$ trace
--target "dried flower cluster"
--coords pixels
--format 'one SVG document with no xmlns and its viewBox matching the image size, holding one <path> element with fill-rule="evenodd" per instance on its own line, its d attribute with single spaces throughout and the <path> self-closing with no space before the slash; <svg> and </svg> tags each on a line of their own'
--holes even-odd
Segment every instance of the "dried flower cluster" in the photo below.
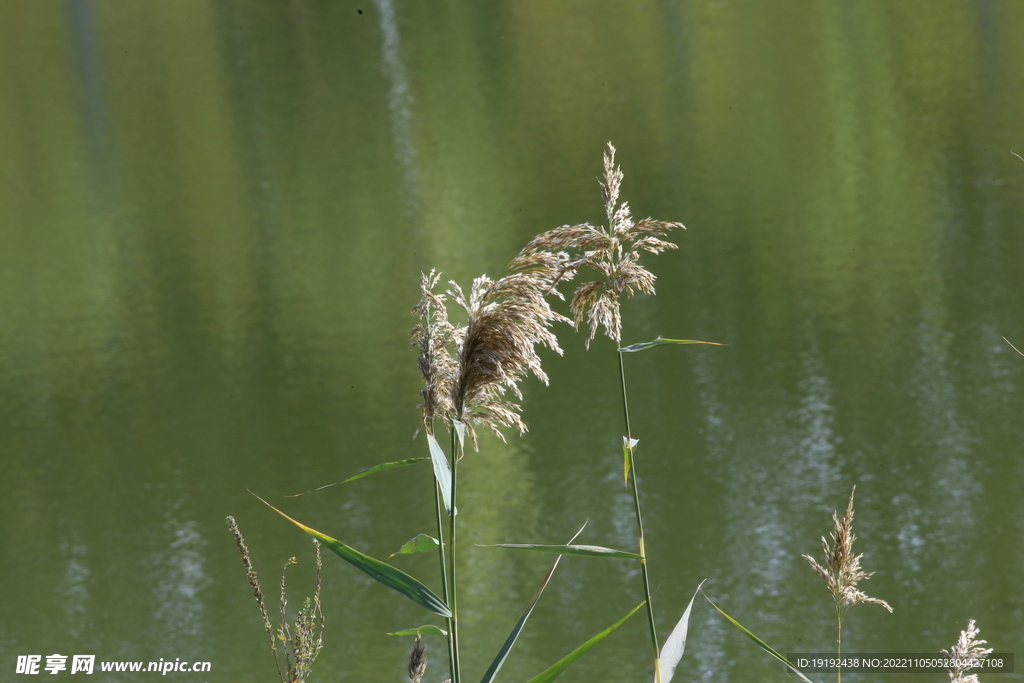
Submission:
<svg viewBox="0 0 1024 683">
<path fill-rule="evenodd" d="M 834 531 L 831 535 L 832 543 L 831 549 L 826 538 L 821 538 L 827 566 L 823 567 L 809 555 L 802 555 L 826 582 L 833 596 L 840 619 L 850 607 L 862 603 L 872 603 L 881 605 L 892 613 L 892 608 L 883 600 L 870 597 L 856 587 L 860 580 L 869 578 L 873 573 L 865 573 L 860 566 L 860 560 L 863 555 L 854 555 L 852 549 L 856 537 L 853 533 L 852 528 L 854 513 L 853 503 L 856 486 L 852 490 L 845 516 L 841 520 L 837 513 L 833 513 Z"/>
<path fill-rule="evenodd" d="M 974 674 L 967 674 L 966 671 L 970 669 L 970 661 L 984 658 L 992 652 L 991 648 L 982 647 L 988 641 L 975 639 L 979 632 L 973 619 L 969 621 L 967 629 L 961 632 L 957 644 L 950 649 L 941 651 L 950 659 L 954 661 L 954 666 L 948 670 L 951 683 L 979 683 L 978 675 Z"/>
<path fill-rule="evenodd" d="M 535 347 L 542 344 L 561 354 L 561 349 L 549 327 L 554 322 L 569 322 L 568 318 L 552 310 L 545 297 L 553 288 L 561 263 L 561 258 L 545 254 L 515 262 L 507 275 L 497 280 L 482 276 L 474 280 L 468 296 L 457 283 L 451 281 L 447 296 L 465 311 L 467 325 L 456 328 L 448 320 L 444 295 L 432 292 L 440 276 L 432 272 L 423 276 L 421 302 L 412 310 L 422 318 L 411 334 L 420 349 L 419 364 L 424 380 L 422 412 L 425 427 L 430 430 L 434 418 L 463 423 L 474 447 L 477 443 L 474 425 L 484 425 L 501 438 L 500 427 L 511 427 L 523 432 L 527 429 L 520 417 L 518 404 L 503 398 L 508 391 L 522 399 L 518 383 L 528 372 L 548 383 Z"/>
<path fill-rule="evenodd" d="M 564 225 L 536 236 L 522 251 L 513 264 L 526 261 L 545 253 L 553 260 L 558 261 L 555 282 L 572 278 L 580 268 L 589 267 L 599 272 L 603 279 L 583 283 L 578 286 L 571 300 L 570 307 L 577 329 L 586 314 L 589 328 L 586 344 L 588 348 L 599 327 L 603 327 L 606 335 L 617 342 L 621 341 L 620 295 L 632 296 L 636 290 L 653 295 L 655 276 L 639 264 L 640 252 L 658 253 L 678 246 L 662 239 L 672 230 L 685 228 L 681 223 L 660 221 L 649 218 L 634 222 L 627 202 L 618 203 L 623 173 L 615 163 L 615 147 L 609 142 L 604 158 L 604 181 L 600 183 L 608 222 L 607 229 L 586 224 Z"/>
<path fill-rule="evenodd" d="M 314 597 L 305 599 L 303 606 L 296 617 L 293 634 L 286 615 L 287 601 L 285 587 L 285 576 L 288 566 L 296 563 L 295 557 L 289 559 L 283 568 L 280 586 L 280 620 L 276 635 L 270 623 L 261 587 L 241 531 L 233 517 L 229 515 L 226 520 L 229 528 L 235 537 L 250 585 L 259 606 L 263 624 L 270 638 L 270 646 L 282 683 L 301 683 L 310 675 L 312 665 L 321 649 L 324 620 L 320 600 L 322 559 L 319 541 L 314 539 L 317 566 Z M 283 641 L 285 649 L 285 668 L 282 672 L 276 644 L 277 640 Z"/>
</svg>

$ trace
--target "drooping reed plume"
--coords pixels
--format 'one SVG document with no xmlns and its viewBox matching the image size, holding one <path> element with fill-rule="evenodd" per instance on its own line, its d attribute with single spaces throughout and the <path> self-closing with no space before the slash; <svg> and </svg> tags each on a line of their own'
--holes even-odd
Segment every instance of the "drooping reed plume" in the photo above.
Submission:
<svg viewBox="0 0 1024 683">
<path fill-rule="evenodd" d="M 871 603 L 881 605 L 891 613 L 893 609 L 886 601 L 869 596 L 857 587 L 858 582 L 872 576 L 874 572 L 864 572 L 860 565 L 860 560 L 863 555 L 854 555 L 852 547 L 856 537 L 852 529 L 854 514 L 854 498 L 856 485 L 851 491 L 845 516 L 840 519 L 837 512 L 833 513 L 834 530 L 831 534 L 832 542 L 831 548 L 825 536 L 821 538 L 826 562 L 824 567 L 809 555 L 802 555 L 826 582 L 835 604 L 837 619 L 837 653 L 841 653 L 841 631 L 843 617 L 850 608 L 860 603 Z"/>
<path fill-rule="evenodd" d="M 473 425 L 484 426 L 504 440 L 501 428 L 514 428 L 521 433 L 527 431 L 517 402 L 505 399 L 508 392 L 522 400 L 519 382 L 524 376 L 531 373 L 546 384 L 548 380 L 535 347 L 543 345 L 561 354 L 562 350 L 549 327 L 555 322 L 570 322 L 568 318 L 552 310 L 544 295 L 552 290 L 564 259 L 547 254 L 514 260 L 508 274 L 496 280 L 483 275 L 473 281 L 468 296 L 457 283 L 450 281 L 447 296 L 433 292 L 440 276 L 433 271 L 421 279 L 421 302 L 412 311 L 420 316 L 420 322 L 410 333 L 420 348 L 419 365 L 424 381 L 421 409 L 425 426 L 434 419 L 462 422 L 475 448 L 478 443 Z M 449 322 L 445 302 L 449 298 L 462 309 L 466 317 L 466 326 L 456 327 Z"/>
<path fill-rule="evenodd" d="M 285 576 L 288 566 L 296 563 L 295 558 L 289 558 L 283 569 L 280 585 L 280 620 L 276 634 L 270 622 L 261 586 L 242 533 L 233 517 L 229 515 L 226 519 L 229 528 L 235 537 L 253 594 L 258 604 L 264 626 L 270 640 L 270 647 L 282 683 L 300 683 L 308 678 L 313 663 L 322 647 L 322 637 L 324 622 L 320 599 L 322 559 L 319 542 L 314 539 L 317 567 L 313 599 L 307 598 L 295 619 L 294 634 L 287 618 L 287 603 L 285 585 Z M 277 644 L 278 639 L 284 643 L 284 653 L 285 667 L 282 671 Z"/>
<path fill-rule="evenodd" d="M 522 251 L 513 264 L 533 258 L 542 253 L 555 254 L 568 249 L 568 255 L 557 268 L 555 282 L 570 278 L 579 268 L 590 267 L 602 277 L 598 280 L 585 282 L 578 286 L 571 300 L 570 307 L 577 329 L 586 315 L 589 328 L 586 340 L 587 348 L 599 329 L 603 327 L 606 335 L 617 342 L 621 341 L 620 297 L 631 296 L 637 291 L 654 295 L 655 276 L 639 264 L 641 251 L 657 254 L 668 249 L 676 249 L 677 245 L 662 239 L 672 230 L 685 228 L 681 223 L 661 221 L 650 218 L 634 221 L 627 201 L 619 202 L 620 188 L 624 176 L 620 167 L 615 165 L 615 147 L 609 142 L 604 157 L 604 179 L 600 184 L 608 223 L 606 227 L 597 227 L 587 223 L 561 226 L 536 236 Z"/>
<path fill-rule="evenodd" d="M 967 629 L 961 632 L 957 642 L 950 650 L 942 650 L 943 654 L 951 660 L 953 665 L 948 671 L 951 683 L 979 683 L 978 675 L 965 673 L 971 668 L 971 660 L 982 659 L 991 653 L 993 649 L 982 647 L 988 642 L 975 638 L 980 632 L 972 618 L 969 622 Z"/>
</svg>

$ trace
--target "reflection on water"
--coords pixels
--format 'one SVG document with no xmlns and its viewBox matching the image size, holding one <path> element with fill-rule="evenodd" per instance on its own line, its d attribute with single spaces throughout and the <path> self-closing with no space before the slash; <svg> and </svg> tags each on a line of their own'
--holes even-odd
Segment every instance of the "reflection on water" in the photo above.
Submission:
<svg viewBox="0 0 1024 683">
<path fill-rule="evenodd" d="M 219 681 L 255 680 L 271 673 L 262 629 L 223 517 L 237 516 L 268 586 L 287 557 L 296 556 L 294 605 L 312 589 L 312 555 L 307 541 L 248 495 L 250 488 L 307 522 L 381 559 L 434 524 L 429 470 L 407 467 L 292 500 L 281 496 L 339 480 L 375 463 L 422 455 L 424 442 L 413 439 L 420 378 L 406 338 L 419 272 L 435 267 L 464 285 L 484 271 L 495 277 L 530 236 L 561 223 L 603 220 L 596 182 L 603 143 L 616 142 L 633 213 L 682 220 L 681 250 L 650 260 L 660 294 L 629 300 L 623 308 L 627 343 L 663 336 L 721 341 L 728 346 L 651 349 L 627 361 L 658 627 L 666 635 L 703 577 L 710 597 L 781 650 L 829 650 L 833 641 L 830 597 L 805 560 L 857 484 L 857 532 L 871 591 L 897 611 L 858 608 L 843 625 L 851 649 L 921 651 L 947 647 L 971 617 L 998 651 L 1024 641 L 1024 507 L 1020 493 L 1024 362 L 1001 338 L 1024 344 L 1024 165 L 1016 157 L 1024 114 L 1024 10 L 1012 3 L 828 4 L 750 7 L 709 0 L 607 7 L 591 3 L 343 3 L 186 0 L 141 11 L 137 2 L 5 5 L 0 35 L 0 453 L 8 486 L 0 501 L 0 539 L 10 554 L 0 586 L 0 668 L 18 654 L 93 650 L 99 658 L 210 658 Z M 475 546 L 494 542 L 562 542 L 588 518 L 585 543 L 635 548 L 631 500 L 623 488 L 615 352 L 603 339 L 587 352 L 565 329 L 566 358 L 545 357 L 551 387 L 527 382 L 524 416 L 532 431 L 506 445 L 489 438 L 463 462 L 465 667 L 481 672 L 545 574 L 551 558 Z M 509 679 L 528 679 L 640 602 L 636 565 L 567 557 L 502 672 Z M 324 560 L 325 646 L 317 668 L 354 680 L 400 679 L 409 643 L 382 635 L 432 618 L 342 562 Z M 685 672 L 693 680 L 738 681 L 777 675 L 761 653 L 707 608 L 695 606 Z M 579 681 L 649 677 L 644 623 L 635 618 L 573 667 Z M 425 555 L 392 560 L 436 588 L 436 559 Z"/>
</svg>

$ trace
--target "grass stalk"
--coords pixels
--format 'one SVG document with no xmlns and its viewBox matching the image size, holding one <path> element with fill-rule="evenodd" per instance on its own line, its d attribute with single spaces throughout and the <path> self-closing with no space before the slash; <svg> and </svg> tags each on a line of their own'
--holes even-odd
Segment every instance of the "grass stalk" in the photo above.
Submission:
<svg viewBox="0 0 1024 683">
<path fill-rule="evenodd" d="M 449 540 L 450 590 L 448 594 L 450 611 L 452 615 L 449 620 L 450 630 L 449 628 L 452 652 L 451 662 L 452 666 L 452 683 L 460 683 L 460 670 L 458 628 L 457 593 L 456 562 L 456 528 L 457 472 L 458 452 L 455 426 L 451 426 L 451 501 L 452 509 L 449 518 Z"/>
<path fill-rule="evenodd" d="M 439 547 L 438 549 L 442 582 L 442 597 L 446 605 L 450 606 L 449 599 L 448 576 L 443 531 L 442 510 L 442 500 L 438 482 L 435 478 L 435 496 L 437 530 Z M 447 641 L 450 675 L 454 677 L 455 663 L 455 652 L 453 636 L 453 619 L 448 617 L 447 622 L 448 628 Z"/>
<path fill-rule="evenodd" d="M 644 540 L 644 533 L 639 495 L 635 462 L 633 456 L 633 444 L 630 425 L 627 394 L 622 353 L 617 351 L 626 435 L 626 443 L 632 480 L 632 491 L 636 517 L 642 580 L 647 609 L 648 621 L 654 657 L 655 677 L 655 683 L 661 683 L 660 656 L 660 650 L 654 618 Z"/>
</svg>

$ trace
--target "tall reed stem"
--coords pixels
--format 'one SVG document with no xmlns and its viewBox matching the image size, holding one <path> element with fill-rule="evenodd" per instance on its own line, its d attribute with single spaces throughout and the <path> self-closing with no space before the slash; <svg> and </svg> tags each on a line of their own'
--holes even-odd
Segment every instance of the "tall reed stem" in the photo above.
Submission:
<svg viewBox="0 0 1024 683">
<path fill-rule="evenodd" d="M 661 683 L 660 660 L 660 651 L 654 618 L 645 549 L 644 534 L 637 480 L 636 468 L 633 456 L 633 443 L 631 435 L 626 386 L 624 371 L 624 364 L 621 351 L 617 351 L 626 434 L 626 447 L 632 480 L 632 489 L 636 518 L 643 586 L 646 600 L 649 627 L 654 656 L 655 678 L 656 683 Z"/>
<path fill-rule="evenodd" d="M 449 621 L 452 652 L 451 662 L 452 666 L 452 683 L 460 683 L 460 670 L 458 630 L 457 593 L 456 566 L 456 514 L 457 472 L 458 452 L 455 426 L 452 424 L 451 435 L 451 504 L 452 508 L 449 520 L 449 553 L 450 577 L 451 583 L 449 595 L 450 599 L 449 606 L 452 616 Z"/>
<path fill-rule="evenodd" d="M 440 490 L 440 484 L 435 480 L 435 495 L 437 530 L 439 546 L 439 554 L 442 583 L 442 595 L 445 605 L 449 604 L 448 576 L 446 564 L 442 516 L 442 496 Z M 451 675 L 454 676 L 455 663 L 453 637 L 453 619 L 447 617 L 448 629 L 447 639 L 449 662 Z"/>
<path fill-rule="evenodd" d="M 841 611 L 837 610 L 837 679 L 837 683 L 841 683 L 841 639 L 842 617 Z"/>
</svg>

